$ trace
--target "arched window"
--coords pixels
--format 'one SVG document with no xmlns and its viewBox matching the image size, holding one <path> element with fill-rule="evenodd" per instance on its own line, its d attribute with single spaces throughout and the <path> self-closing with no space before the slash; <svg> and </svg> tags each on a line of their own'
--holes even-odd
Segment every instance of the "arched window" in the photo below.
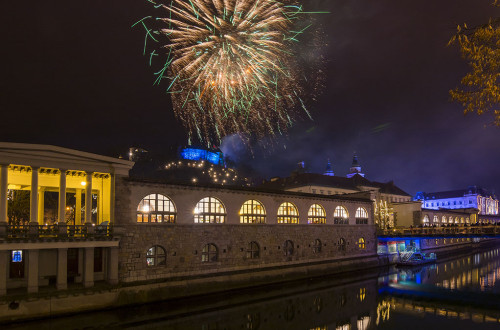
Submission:
<svg viewBox="0 0 500 330">
<path fill-rule="evenodd" d="M 293 241 L 290 240 L 286 240 L 284 243 L 284 252 L 285 256 L 289 256 L 293 255 L 294 251 L 294 246 Z"/>
<path fill-rule="evenodd" d="M 464 219 L 462 216 L 460 219 L 460 223 L 463 224 L 464 223 Z"/>
<path fill-rule="evenodd" d="M 442 216 L 442 223 L 446 223 L 447 222 L 446 217 L 447 216 Z"/>
<path fill-rule="evenodd" d="M 356 224 L 368 224 L 368 214 L 365 208 L 361 207 L 359 207 L 356 211 L 355 216 L 356 220 Z"/>
<path fill-rule="evenodd" d="M 218 198 L 212 197 L 206 197 L 198 202 L 194 210 L 194 223 L 224 223 L 226 216 L 226 211 L 224 206 Z"/>
<path fill-rule="evenodd" d="M 147 222 L 156 223 L 166 222 L 169 223 L 174 223 L 176 219 L 176 210 L 174 205 L 172 201 L 167 197 L 163 195 L 159 194 L 150 194 L 142 199 L 137 208 L 137 222 L 140 223 L 149 223 Z"/>
<path fill-rule="evenodd" d="M 295 205 L 289 202 L 284 202 L 279 206 L 277 218 L 278 223 L 293 224 L 298 224 L 299 220 L 299 214 L 297 209 Z"/>
<path fill-rule="evenodd" d="M 217 246 L 211 243 L 204 245 L 202 252 L 202 262 L 216 262 L 218 259 L 218 250 Z"/>
<path fill-rule="evenodd" d="M 338 250 L 341 251 L 345 251 L 346 249 L 346 243 L 344 238 L 340 238 L 338 242 Z"/>
<path fill-rule="evenodd" d="M 455 223 L 458 224 L 459 222 L 459 218 L 457 217 L 455 217 Z"/>
<path fill-rule="evenodd" d="M 321 252 L 322 244 L 321 240 L 319 239 L 317 239 L 314 241 L 313 248 L 314 253 L 319 253 Z"/>
<path fill-rule="evenodd" d="M 423 222 L 424 226 L 429 225 L 429 216 L 427 215 L 425 215 L 423 219 Z"/>
<path fill-rule="evenodd" d="M 365 241 L 364 238 L 359 238 L 358 241 L 358 247 L 360 250 L 364 250 L 366 247 Z"/>
<path fill-rule="evenodd" d="M 257 242 L 253 241 L 248 244 L 247 254 L 246 255 L 248 259 L 255 259 L 260 257 L 260 248 Z"/>
<path fill-rule="evenodd" d="M 266 223 L 266 213 L 264 207 L 262 203 L 256 200 L 246 200 L 241 207 L 239 212 L 240 218 L 240 223 Z"/>
<path fill-rule="evenodd" d="M 435 224 L 439 222 L 439 219 L 437 215 L 434 215 L 433 219 L 433 223 Z"/>
<path fill-rule="evenodd" d="M 349 222 L 348 216 L 349 218 L 349 216 L 347 211 L 345 207 L 341 206 L 337 206 L 335 209 L 334 214 L 334 224 L 348 224 Z"/>
<path fill-rule="evenodd" d="M 317 204 L 313 204 L 309 209 L 308 214 L 308 223 L 311 224 L 325 224 L 326 222 L 326 213 L 324 209 L 321 205 Z"/>
<path fill-rule="evenodd" d="M 166 253 L 164 248 L 160 246 L 156 245 L 150 248 L 149 248 L 146 254 L 146 261 L 148 266 L 162 266 L 166 265 Z"/>
<path fill-rule="evenodd" d="M 453 218 L 451 215 L 449 218 L 449 222 L 448 220 L 449 223 L 453 223 Z"/>
</svg>

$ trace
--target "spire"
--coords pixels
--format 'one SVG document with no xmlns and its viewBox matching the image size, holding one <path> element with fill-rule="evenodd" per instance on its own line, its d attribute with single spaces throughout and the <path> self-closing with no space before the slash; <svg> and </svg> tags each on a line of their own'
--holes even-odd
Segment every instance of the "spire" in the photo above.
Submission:
<svg viewBox="0 0 500 330">
<path fill-rule="evenodd" d="M 356 154 L 354 154 L 352 164 L 351 163 L 350 173 L 346 175 L 349 178 L 353 177 L 355 175 L 359 175 L 363 177 L 365 176 L 365 174 L 361 172 L 361 166 L 358 160 L 358 158 Z"/>
<path fill-rule="evenodd" d="M 328 157 L 327 165 L 324 173 L 322 174 L 325 175 L 330 176 L 334 176 L 334 173 L 332 168 L 330 159 Z"/>
</svg>

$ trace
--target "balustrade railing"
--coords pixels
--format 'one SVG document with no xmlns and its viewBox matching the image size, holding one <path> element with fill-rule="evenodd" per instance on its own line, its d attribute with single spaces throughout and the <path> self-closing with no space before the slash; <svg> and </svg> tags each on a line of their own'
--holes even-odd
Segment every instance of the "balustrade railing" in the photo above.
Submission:
<svg viewBox="0 0 500 330">
<path fill-rule="evenodd" d="M 451 235 L 500 235 L 500 225 L 481 225 L 479 226 L 461 226 L 439 227 L 417 227 L 403 228 L 381 229 L 377 229 L 377 234 L 381 236 L 423 236 L 444 235 L 442 234 Z"/>
<path fill-rule="evenodd" d="M 64 239 L 81 238 L 108 238 L 113 236 L 113 229 L 111 224 L 102 225 L 65 225 L 67 224 L 60 225 L 56 224 L 52 225 L 28 225 L 7 225 L 5 233 L 6 238 L 15 239 L 60 238 Z"/>
</svg>

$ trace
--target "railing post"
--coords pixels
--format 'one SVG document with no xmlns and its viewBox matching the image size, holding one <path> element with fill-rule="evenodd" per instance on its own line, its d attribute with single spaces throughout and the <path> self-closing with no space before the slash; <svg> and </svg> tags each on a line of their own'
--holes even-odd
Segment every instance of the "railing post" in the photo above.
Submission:
<svg viewBox="0 0 500 330">
<path fill-rule="evenodd" d="M 91 223 L 87 223 L 85 224 L 86 232 L 86 236 L 89 237 L 93 236 L 95 231 L 95 228 L 93 224 Z"/>
<path fill-rule="evenodd" d="M 68 228 L 67 224 L 65 223 L 60 223 L 57 225 L 58 231 L 58 237 L 64 238 L 68 236 L 67 228 Z"/>
<path fill-rule="evenodd" d="M 6 237 L 7 235 L 7 228 L 8 224 L 6 222 L 4 223 L 5 222 L 0 222 L 0 237 Z"/>
<path fill-rule="evenodd" d="M 38 237 L 39 235 L 39 226 L 37 222 L 30 222 L 29 227 L 29 236 L 32 237 Z"/>
</svg>

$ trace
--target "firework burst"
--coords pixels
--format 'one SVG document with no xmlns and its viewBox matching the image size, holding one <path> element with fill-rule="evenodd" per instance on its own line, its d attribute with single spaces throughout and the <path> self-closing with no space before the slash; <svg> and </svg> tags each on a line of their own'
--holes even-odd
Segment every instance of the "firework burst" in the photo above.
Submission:
<svg viewBox="0 0 500 330">
<path fill-rule="evenodd" d="M 149 38 L 162 44 L 162 51 L 167 57 L 165 64 L 157 74 L 156 83 L 168 79 L 168 91 L 172 96 L 174 111 L 186 126 L 190 138 L 196 137 L 202 141 L 219 143 L 224 136 L 235 133 L 260 137 L 269 134 L 283 133 L 291 126 L 296 116 L 296 110 L 301 108 L 309 115 L 301 99 L 300 75 L 291 45 L 297 41 L 296 37 L 304 30 L 294 31 L 294 26 L 300 14 L 304 13 L 301 7 L 288 1 L 262 0 L 172 0 L 167 4 L 156 5 L 165 10 L 166 16 L 155 19 L 160 23 L 158 29 L 148 29 L 141 19 Z M 157 52 L 153 51 L 150 57 L 157 56 Z M 163 44 L 162 37 L 167 41 Z"/>
</svg>

